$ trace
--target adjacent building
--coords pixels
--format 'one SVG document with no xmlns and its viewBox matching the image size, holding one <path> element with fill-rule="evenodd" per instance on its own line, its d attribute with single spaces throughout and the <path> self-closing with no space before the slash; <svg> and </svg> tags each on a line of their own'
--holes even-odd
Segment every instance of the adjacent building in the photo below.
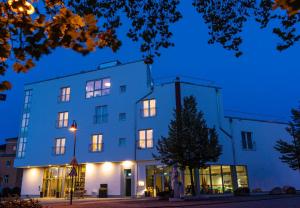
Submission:
<svg viewBox="0 0 300 208">
<path fill-rule="evenodd" d="M 300 183 L 298 173 L 291 170 L 278 160 L 279 155 L 273 148 L 276 140 L 280 138 L 291 139 L 285 130 L 287 124 L 283 122 L 224 115 L 222 99 L 222 89 L 216 85 L 194 82 L 189 82 L 179 78 L 172 80 L 158 83 L 152 79 L 150 67 L 140 61 L 128 63 L 112 62 L 100 65 L 97 69 L 32 83 L 25 85 L 24 100 L 24 111 L 22 117 L 15 167 L 23 168 L 22 195 L 39 195 L 47 197 L 65 197 L 70 193 L 71 181 L 69 174 L 71 170 L 70 162 L 72 158 L 74 141 L 74 134 L 68 130 L 74 119 L 78 123 L 76 152 L 78 164 L 75 188 L 75 194 L 83 194 L 93 196 L 98 195 L 99 188 L 107 186 L 108 196 L 141 196 L 147 191 L 152 197 L 161 191 L 168 190 L 170 186 L 170 168 L 165 166 L 154 160 L 152 154 L 157 152 L 155 146 L 160 138 L 167 135 L 169 122 L 173 118 L 174 110 L 184 97 L 192 95 L 196 97 L 199 109 L 203 112 L 208 125 L 217 129 L 220 141 L 223 147 L 223 153 L 219 161 L 199 171 L 201 193 L 213 194 L 231 193 L 237 187 L 259 188 L 266 191 L 276 186 L 292 185 L 300 189 Z M 188 172 L 185 172 L 185 191 L 188 192 L 190 184 Z"/>
<path fill-rule="evenodd" d="M 22 169 L 20 169 L 14 168 L 14 162 L 16 155 L 16 151 L 18 138 L 8 138 L 6 139 L 5 140 L 5 144 L 0 145 L 0 189 L 3 188 L 7 188 L 5 187 L 11 188 L 11 189 L 16 187 L 20 188 L 21 187 L 22 177 Z"/>
</svg>

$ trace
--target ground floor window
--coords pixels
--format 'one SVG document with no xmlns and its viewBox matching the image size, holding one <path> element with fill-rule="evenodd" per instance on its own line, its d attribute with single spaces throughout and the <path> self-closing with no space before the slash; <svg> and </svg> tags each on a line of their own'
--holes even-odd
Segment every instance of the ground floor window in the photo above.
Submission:
<svg viewBox="0 0 300 208">
<path fill-rule="evenodd" d="M 46 197 L 68 197 L 72 188 L 71 184 L 71 178 L 69 175 L 70 171 L 71 173 L 72 166 L 56 166 L 58 167 L 53 167 L 45 168 L 43 178 L 43 183 L 41 192 L 41 196 Z M 85 174 L 86 170 L 85 165 L 81 165 L 77 167 L 76 168 L 77 175 L 74 179 L 73 190 L 74 188 L 74 197 L 78 196 L 79 197 L 84 195 L 85 178 Z"/>
<path fill-rule="evenodd" d="M 200 190 L 202 194 L 215 194 L 232 193 L 234 188 L 233 183 L 237 184 L 238 187 L 248 187 L 248 181 L 247 170 L 246 166 L 238 165 L 240 166 L 222 165 L 210 165 L 206 168 L 199 169 L 199 174 Z M 156 196 L 158 192 L 171 190 L 171 174 L 172 170 L 170 167 L 150 165 L 151 166 L 146 166 L 146 187 L 147 191 L 149 191 L 151 196 Z M 185 194 L 191 194 L 191 189 L 190 172 L 187 168 L 184 172 L 184 186 Z M 181 181 L 183 177 L 179 177 Z M 194 170 L 193 173 L 194 176 Z"/>
</svg>

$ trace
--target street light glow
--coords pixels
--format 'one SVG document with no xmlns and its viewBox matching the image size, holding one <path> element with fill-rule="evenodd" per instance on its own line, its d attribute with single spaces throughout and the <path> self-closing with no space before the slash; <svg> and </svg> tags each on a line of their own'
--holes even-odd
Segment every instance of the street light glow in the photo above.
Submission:
<svg viewBox="0 0 300 208">
<path fill-rule="evenodd" d="M 77 124 L 75 120 L 74 120 L 70 128 L 68 129 L 72 132 L 78 131 L 77 130 Z"/>
<path fill-rule="evenodd" d="M 33 14 L 35 11 L 34 7 L 29 2 L 21 0 L 8 0 L 8 2 L 7 2 L 10 7 L 11 10 L 16 13 L 22 13 L 26 12 L 29 15 Z"/>
</svg>

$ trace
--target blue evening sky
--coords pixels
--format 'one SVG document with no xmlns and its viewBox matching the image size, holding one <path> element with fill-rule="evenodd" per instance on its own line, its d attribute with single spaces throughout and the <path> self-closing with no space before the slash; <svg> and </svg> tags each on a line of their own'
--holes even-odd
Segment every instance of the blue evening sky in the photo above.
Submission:
<svg viewBox="0 0 300 208">
<path fill-rule="evenodd" d="M 162 56 L 156 59 L 152 69 L 154 78 L 182 75 L 196 77 L 213 81 L 223 88 L 224 109 L 230 114 L 229 110 L 234 110 L 266 115 L 271 115 L 281 119 L 289 119 L 291 108 L 298 106 L 300 99 L 300 93 L 299 44 L 281 53 L 275 50 L 278 38 L 268 30 L 260 30 L 257 24 L 248 23 L 243 33 L 244 42 L 242 47 L 244 54 L 241 58 L 235 58 L 233 53 L 226 51 L 220 45 L 207 45 L 208 38 L 206 26 L 203 22 L 201 16 L 195 12 L 189 1 L 183 1 L 181 7 L 184 17 L 180 22 L 172 26 L 174 37 L 175 47 L 162 51 Z M 116 53 L 112 53 L 109 49 L 99 50 L 84 57 L 70 50 L 60 49 L 49 55 L 44 57 L 37 63 L 36 67 L 26 74 L 17 74 L 11 71 L 7 73 L 5 78 L 11 81 L 14 89 L 8 92 L 7 102 L 0 102 L 0 143 L 4 138 L 17 136 L 20 123 L 23 99 L 23 87 L 24 83 L 45 79 L 95 68 L 98 64 L 108 61 L 117 59 L 122 62 L 126 62 L 141 59 L 141 55 L 137 44 L 123 37 L 123 47 Z"/>
</svg>

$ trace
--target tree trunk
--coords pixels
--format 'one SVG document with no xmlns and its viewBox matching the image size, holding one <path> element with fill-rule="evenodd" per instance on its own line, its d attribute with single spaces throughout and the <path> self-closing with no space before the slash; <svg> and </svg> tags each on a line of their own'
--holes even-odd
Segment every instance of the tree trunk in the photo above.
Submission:
<svg viewBox="0 0 300 208">
<path fill-rule="evenodd" d="M 191 191 L 193 196 L 195 196 L 195 187 L 194 183 L 193 170 L 190 166 L 189 168 L 190 175 L 191 185 Z"/>
<path fill-rule="evenodd" d="M 195 192 L 198 197 L 200 194 L 200 178 L 199 173 L 200 169 L 196 168 L 194 170 L 195 187 Z"/>
</svg>

